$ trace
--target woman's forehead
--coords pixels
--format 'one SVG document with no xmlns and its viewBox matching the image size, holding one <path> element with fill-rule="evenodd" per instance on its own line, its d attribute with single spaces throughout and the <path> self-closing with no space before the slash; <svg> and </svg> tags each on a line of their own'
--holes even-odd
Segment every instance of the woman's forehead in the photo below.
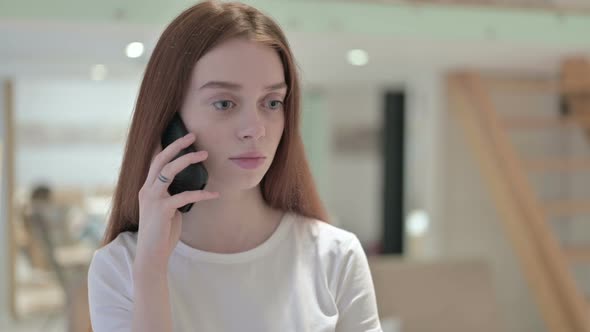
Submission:
<svg viewBox="0 0 590 332">
<path fill-rule="evenodd" d="M 192 78 L 194 87 L 198 89 L 208 85 L 210 87 L 221 87 L 221 85 L 211 85 L 210 82 L 221 82 L 233 84 L 242 88 L 252 88 L 263 89 L 276 84 L 284 83 L 284 75 L 283 66 L 279 56 L 276 51 L 269 47 L 256 42 L 243 39 L 234 39 L 225 42 L 214 48 L 197 61 L 194 69 Z"/>
</svg>

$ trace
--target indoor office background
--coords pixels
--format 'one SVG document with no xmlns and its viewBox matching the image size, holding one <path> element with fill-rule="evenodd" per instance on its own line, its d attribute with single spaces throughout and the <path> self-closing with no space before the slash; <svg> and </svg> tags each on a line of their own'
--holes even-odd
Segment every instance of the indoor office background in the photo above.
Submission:
<svg viewBox="0 0 590 332">
<path fill-rule="evenodd" d="M 323 200 L 336 225 L 358 235 L 370 260 L 384 332 L 425 332 L 434 331 L 589 332 L 590 256 L 590 195 L 589 191 L 590 155 L 590 4 L 585 0 L 317 0 L 245 0 L 274 17 L 286 31 L 300 69 L 303 89 L 302 128 L 306 151 Z M 88 325 L 86 274 L 92 254 L 100 245 L 111 198 L 121 162 L 125 138 L 144 67 L 162 29 L 171 19 L 195 1 L 177 0 L 80 1 L 0 0 L 0 185 L 0 331 L 85 331 Z M 33 213 L 40 203 L 44 216 L 40 221 Z"/>
</svg>

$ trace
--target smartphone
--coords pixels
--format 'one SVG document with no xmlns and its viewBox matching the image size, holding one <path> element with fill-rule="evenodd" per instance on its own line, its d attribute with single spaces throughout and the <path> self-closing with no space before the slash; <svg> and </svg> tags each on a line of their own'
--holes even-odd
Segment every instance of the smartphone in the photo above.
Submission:
<svg viewBox="0 0 590 332">
<path fill-rule="evenodd" d="M 208 173 L 201 161 L 200 163 L 191 164 L 184 169 L 175 176 L 168 188 L 169 195 L 174 195 L 185 191 L 202 190 L 206 185 L 208 178 Z M 173 142 L 189 133 L 184 124 L 178 112 L 176 112 L 164 131 L 161 138 L 161 143 L 163 149 Z M 174 160 L 188 153 L 196 152 L 197 150 L 192 144 L 179 152 L 179 154 L 172 159 Z M 190 203 L 177 209 L 182 213 L 186 213 L 191 209 L 194 203 Z"/>
</svg>

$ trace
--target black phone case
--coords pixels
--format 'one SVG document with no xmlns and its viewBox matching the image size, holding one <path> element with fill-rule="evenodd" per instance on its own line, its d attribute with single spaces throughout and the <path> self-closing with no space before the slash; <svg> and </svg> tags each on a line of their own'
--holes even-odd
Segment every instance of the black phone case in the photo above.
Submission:
<svg viewBox="0 0 590 332">
<path fill-rule="evenodd" d="M 191 164 L 176 175 L 168 188 L 169 195 L 174 195 L 185 191 L 202 190 L 206 185 L 208 178 L 208 172 L 201 162 L 199 163 Z M 163 149 L 173 142 L 189 133 L 177 112 L 170 122 L 162 135 L 161 142 Z M 198 150 L 192 145 L 190 145 L 179 152 L 179 154 L 172 159 L 174 160 L 188 153 L 196 152 Z M 189 212 L 194 203 L 190 203 L 177 209 L 178 210 L 183 213 Z"/>
</svg>

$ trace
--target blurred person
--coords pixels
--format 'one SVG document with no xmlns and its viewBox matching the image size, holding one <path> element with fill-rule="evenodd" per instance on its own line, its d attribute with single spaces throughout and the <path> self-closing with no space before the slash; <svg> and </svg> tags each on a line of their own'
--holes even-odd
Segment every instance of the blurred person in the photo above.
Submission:
<svg viewBox="0 0 590 332">
<path fill-rule="evenodd" d="M 59 211 L 58 207 L 53 201 L 53 194 L 52 189 L 48 185 L 42 184 L 35 186 L 31 192 L 30 200 L 25 210 L 23 218 L 25 227 L 30 238 L 32 248 L 39 248 L 43 253 L 42 258 L 53 271 L 61 287 L 65 291 L 67 286 L 67 282 L 65 272 L 56 259 L 55 254 L 56 242 L 60 239 L 64 237 L 61 233 L 65 232 L 64 221 L 59 220 Z"/>
<path fill-rule="evenodd" d="M 28 260 L 31 268 L 44 270 L 48 268 L 48 263 L 44 252 L 42 243 L 35 237 L 36 229 L 35 231 L 34 222 L 31 217 L 34 210 L 38 210 L 35 203 L 39 195 L 37 193 L 37 187 L 31 191 L 31 195 L 23 203 L 19 210 L 21 216 L 22 224 L 18 224 L 16 229 L 18 233 L 23 235 L 17 236 L 17 240 L 25 256 Z M 41 185 L 41 187 L 46 187 L 45 185 Z"/>
<path fill-rule="evenodd" d="M 160 37 L 147 66 L 139 92 L 103 244 L 94 254 L 88 273 L 89 303 L 92 329 L 96 332 L 133 331 L 270 331 L 355 331 L 381 331 L 373 284 L 366 255 L 356 235 L 331 225 L 313 182 L 300 134 L 300 84 L 291 49 L 281 29 L 273 20 L 256 9 L 244 4 L 206 1 L 189 8 L 173 20 Z M 170 182 L 180 171 L 194 163 L 202 163 L 209 173 L 205 189 L 169 195 Z M 177 111 L 190 134 L 163 148 L 160 143 L 163 131 Z M 175 158 L 181 150 L 194 144 L 200 151 Z M 192 209 L 182 214 L 178 209 L 192 203 Z"/>
</svg>

